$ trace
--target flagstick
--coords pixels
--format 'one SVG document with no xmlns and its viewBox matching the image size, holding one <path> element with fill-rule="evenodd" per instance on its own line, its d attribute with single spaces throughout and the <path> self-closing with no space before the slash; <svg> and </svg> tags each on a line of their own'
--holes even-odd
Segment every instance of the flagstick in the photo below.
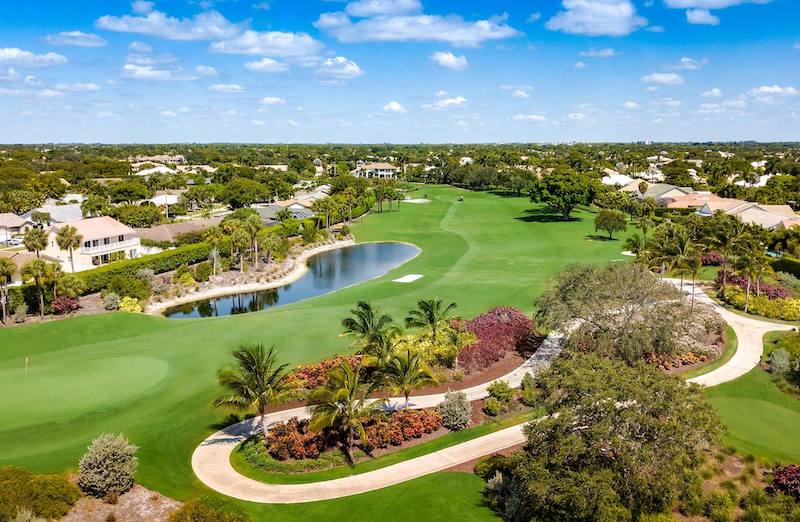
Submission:
<svg viewBox="0 0 800 522">
<path fill-rule="evenodd" d="M 25 374 L 26 380 L 28 377 L 28 367 L 29 359 L 27 355 L 25 358 Z"/>
</svg>

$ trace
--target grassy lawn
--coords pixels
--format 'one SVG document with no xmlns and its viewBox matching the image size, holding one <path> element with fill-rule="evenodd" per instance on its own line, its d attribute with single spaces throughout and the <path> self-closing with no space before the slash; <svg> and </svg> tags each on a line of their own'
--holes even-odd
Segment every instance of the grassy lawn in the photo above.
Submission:
<svg viewBox="0 0 800 522">
<path fill-rule="evenodd" d="M 343 466 L 326 470 L 306 473 L 290 474 L 271 473 L 248 462 L 241 451 L 234 451 L 231 456 L 231 462 L 234 468 L 242 474 L 253 479 L 268 483 L 281 484 L 294 484 L 309 483 L 340 478 L 363 473 L 378 469 L 423 455 L 435 452 L 445 448 L 513 426 L 530 420 L 532 413 L 528 411 L 511 415 L 503 419 L 493 420 L 472 428 L 457 432 L 453 432 L 421 444 L 397 450 L 373 459 L 360 462 L 351 467 Z"/>
<path fill-rule="evenodd" d="M 593 214 L 577 211 L 572 222 L 555 221 L 524 198 L 508 198 L 445 187 L 426 187 L 411 197 L 427 194 L 431 204 L 401 204 L 401 210 L 370 216 L 353 228 L 359 241 L 398 240 L 414 243 L 422 249 L 421 255 L 381 278 L 325 296 L 266 311 L 229 317 L 189 320 L 171 320 L 143 315 L 105 314 L 0 330 L 0 465 L 15 463 L 42 472 L 73 468 L 92 438 L 105 431 L 124 433 L 140 447 L 140 469 L 137 479 L 144 485 L 181 500 L 207 492 L 191 472 L 190 455 L 199 442 L 218 427 L 228 414 L 208 406 L 218 392 L 214 376 L 239 343 L 262 342 L 275 345 L 286 363 L 304 363 L 347 350 L 346 340 L 337 337 L 341 320 L 358 299 L 370 300 L 400 320 L 419 298 L 441 297 L 459 303 L 458 313 L 468 317 L 496 305 L 514 305 L 528 311 L 548 278 L 570 263 L 620 261 L 624 235 L 617 241 L 594 240 Z M 363 500 L 381 496 L 384 508 L 395 517 L 398 499 L 411 496 L 428 507 L 440 502 L 444 515 L 477 500 L 478 485 L 472 476 L 436 476 L 344 501 L 317 504 L 321 519 L 333 519 L 338 512 L 368 520 L 376 507 Z M 294 507 L 254 507 L 273 516 L 291 517 Z M 423 274 L 423 279 L 402 286 L 390 280 L 411 273 Z M 440 498 L 443 484 L 455 484 L 452 498 Z M 24 357 L 30 356 L 30 374 L 24 378 Z"/>
<path fill-rule="evenodd" d="M 737 449 L 740 453 L 749 454 L 769 460 L 778 460 L 795 463 L 800 462 L 800 447 L 797 443 L 797 430 L 800 425 L 800 401 L 782 392 L 773 382 L 770 375 L 759 367 L 744 376 L 731 382 L 708 389 L 707 394 L 712 405 L 717 409 L 722 420 L 727 428 L 726 441 Z M 771 350 L 780 332 L 773 332 L 765 336 L 765 357 Z"/>
<path fill-rule="evenodd" d="M 686 379 L 689 379 L 703 375 L 717 369 L 726 363 L 735 355 L 738 344 L 738 340 L 735 332 L 731 327 L 726 325 L 726 342 L 725 349 L 720 357 L 702 366 L 698 367 L 686 372 L 680 373 L 680 376 Z"/>
</svg>

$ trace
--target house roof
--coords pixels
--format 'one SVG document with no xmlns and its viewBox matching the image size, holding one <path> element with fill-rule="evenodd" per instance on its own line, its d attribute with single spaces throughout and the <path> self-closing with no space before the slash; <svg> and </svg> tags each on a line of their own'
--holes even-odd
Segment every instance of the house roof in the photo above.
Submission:
<svg viewBox="0 0 800 522">
<path fill-rule="evenodd" d="M 615 172 L 613 173 L 607 173 L 601 180 L 602 183 L 606 185 L 617 186 L 626 186 L 630 184 L 634 179 L 626 175 Z M 607 171 L 612 169 L 606 169 Z"/>
<path fill-rule="evenodd" d="M 37 258 L 36 254 L 34 252 L 24 251 L 0 251 L 0 257 L 10 259 L 17 267 L 17 272 L 25 264 Z M 41 259 L 50 262 L 58 263 L 59 260 L 40 253 L 39 259 Z"/>
<path fill-rule="evenodd" d="M 388 163 L 384 162 L 369 162 L 358 165 L 355 170 L 369 170 L 373 169 L 378 170 L 398 170 L 398 167 Z"/>
<path fill-rule="evenodd" d="M 710 201 L 717 201 L 721 199 L 719 196 L 709 192 L 699 192 L 691 194 L 687 194 L 665 198 L 667 208 L 700 208 Z"/>
<path fill-rule="evenodd" d="M 50 219 L 52 223 L 67 223 L 81 220 L 83 217 L 83 213 L 80 204 L 68 204 L 64 205 L 45 205 L 26 213 L 21 216 L 25 219 L 30 219 L 33 212 L 46 213 L 50 215 Z"/>
<path fill-rule="evenodd" d="M 688 187 L 679 187 L 674 185 L 668 184 L 657 184 L 653 185 L 650 185 L 644 196 L 646 199 L 651 197 L 657 199 L 671 191 L 677 190 L 686 194 L 690 194 L 694 192 L 692 188 Z"/>
<path fill-rule="evenodd" d="M 208 229 L 219 224 L 222 220 L 222 216 L 206 219 L 189 220 L 168 224 L 163 224 L 148 228 L 141 228 L 135 229 L 135 232 L 140 238 L 155 241 L 174 241 L 179 235 Z"/>
<path fill-rule="evenodd" d="M 73 226 L 82 237 L 83 241 L 99 239 L 121 235 L 135 234 L 135 230 L 108 216 L 101 216 L 68 223 L 52 225 L 50 231 L 56 232 L 66 225 Z"/>
<path fill-rule="evenodd" d="M 26 222 L 26 220 L 15 214 L 11 213 L 0 213 L 0 228 L 18 228 L 23 226 Z"/>
<path fill-rule="evenodd" d="M 649 188 L 651 184 L 643 179 L 633 179 L 624 186 L 620 188 L 620 191 L 633 193 L 638 192 L 640 183 L 644 183 Z"/>
</svg>

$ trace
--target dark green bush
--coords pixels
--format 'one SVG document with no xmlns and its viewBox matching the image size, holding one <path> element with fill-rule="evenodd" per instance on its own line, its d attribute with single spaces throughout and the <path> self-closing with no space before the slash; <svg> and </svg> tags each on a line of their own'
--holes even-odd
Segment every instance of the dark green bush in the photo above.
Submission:
<svg viewBox="0 0 800 522">
<path fill-rule="evenodd" d="M 495 398 L 503 407 L 509 404 L 513 398 L 514 390 L 504 381 L 498 380 L 489 385 L 487 389 L 489 393 L 490 398 Z"/>
<path fill-rule="evenodd" d="M 210 262 L 205 261 L 198 264 L 195 268 L 195 274 L 194 276 L 197 281 L 203 282 L 207 281 L 213 272 L 213 268 Z"/>
<path fill-rule="evenodd" d="M 490 416 L 495 416 L 501 413 L 505 408 L 503 404 L 495 397 L 490 397 L 486 399 L 484 408 L 483 409 L 486 414 Z"/>
<path fill-rule="evenodd" d="M 509 461 L 508 457 L 498 454 L 481 457 L 476 463 L 474 467 L 474 473 L 481 478 L 486 481 L 495 476 L 498 471 L 502 472 L 510 469 Z"/>
<path fill-rule="evenodd" d="M 250 518 L 245 511 L 241 508 L 223 500 L 216 498 L 205 498 L 191 500 L 186 503 L 178 510 L 170 515 L 169 522 L 248 522 Z"/>
<path fill-rule="evenodd" d="M 110 282 L 103 292 L 104 296 L 112 293 L 117 295 L 121 298 L 126 297 L 132 297 L 137 299 L 141 302 L 147 301 L 151 294 L 151 289 L 149 283 L 141 278 L 124 275 L 116 275 Z"/>
<path fill-rule="evenodd" d="M 775 272 L 783 272 L 791 274 L 796 277 L 800 277 L 800 259 L 798 259 L 788 255 L 783 255 L 781 258 L 777 259 L 773 262 L 773 268 Z"/>
</svg>

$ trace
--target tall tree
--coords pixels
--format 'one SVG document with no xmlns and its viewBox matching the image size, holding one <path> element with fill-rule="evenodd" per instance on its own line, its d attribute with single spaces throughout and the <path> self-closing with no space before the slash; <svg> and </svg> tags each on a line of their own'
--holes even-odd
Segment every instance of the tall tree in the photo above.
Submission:
<svg viewBox="0 0 800 522">
<path fill-rule="evenodd" d="M 220 369 L 218 373 L 218 383 L 228 390 L 227 394 L 219 397 L 213 401 L 213 405 L 219 407 L 230 407 L 243 412 L 254 411 L 260 415 L 261 428 L 265 438 L 268 432 L 264 415 L 268 406 L 275 404 L 286 398 L 291 390 L 286 378 L 288 365 L 278 363 L 274 346 L 267 349 L 260 343 L 241 346 L 232 354 L 236 361 L 236 367 Z"/>
<path fill-rule="evenodd" d="M 27 250 L 31 252 L 35 252 L 38 259 L 40 256 L 40 251 L 45 249 L 47 246 L 47 234 L 41 228 L 30 228 L 24 233 L 23 243 Z"/>
<path fill-rule="evenodd" d="M 9 259 L 4 257 L 0 257 L 0 309 L 2 312 L 2 321 L 4 324 L 8 314 L 7 305 L 8 307 L 8 282 L 16 271 L 17 267 L 15 263 Z"/>
<path fill-rule="evenodd" d="M 363 351 L 371 353 L 378 348 L 385 345 L 387 338 L 397 333 L 399 329 L 390 315 L 381 312 L 369 302 L 359 301 L 354 309 L 350 310 L 351 316 L 343 319 L 342 325 L 345 329 L 343 335 L 348 335 L 356 337 L 356 342 Z"/>
<path fill-rule="evenodd" d="M 325 386 L 313 390 L 308 399 L 308 403 L 311 407 L 312 413 L 310 424 L 311 430 L 320 431 L 325 428 L 338 428 L 343 435 L 345 446 L 348 451 L 353 445 L 357 433 L 363 442 L 366 442 L 365 423 L 378 412 L 385 403 L 386 399 L 369 399 L 370 394 L 378 389 L 379 383 L 375 382 L 370 383 L 362 382 L 361 367 L 353 368 L 348 363 L 344 362 L 329 372 L 329 383 Z"/>
<path fill-rule="evenodd" d="M 224 234 L 221 228 L 217 226 L 208 229 L 205 235 L 205 240 L 212 246 L 209 255 L 212 262 L 212 271 L 215 276 L 217 274 L 219 258 L 220 257 L 219 246 L 224 238 Z"/>
<path fill-rule="evenodd" d="M 263 226 L 260 216 L 256 214 L 253 214 L 246 217 L 243 222 L 243 227 L 249 235 L 251 256 L 257 271 L 259 267 L 259 244 L 257 240 L 258 235 Z"/>
<path fill-rule="evenodd" d="M 597 181 L 585 174 L 579 174 L 569 169 L 561 168 L 533 183 L 530 195 L 531 201 L 543 203 L 555 212 L 559 213 L 564 220 L 569 219 L 573 210 L 579 205 L 586 205 L 593 201 L 596 189 Z"/>
<path fill-rule="evenodd" d="M 52 273 L 48 265 L 51 264 L 39 259 L 34 259 L 22 266 L 21 274 L 25 281 L 33 281 L 37 290 L 39 301 L 39 313 L 40 317 L 44 316 L 45 305 L 44 298 L 44 286 L 47 282 L 47 278 Z"/>
<path fill-rule="evenodd" d="M 444 322 L 451 317 L 451 312 L 458 306 L 453 302 L 445 306 L 442 299 L 419 300 L 417 304 L 417 309 L 409 311 L 408 315 L 405 319 L 405 326 L 411 328 L 429 328 L 431 332 L 433 342 L 436 343 L 439 326 Z"/>
<path fill-rule="evenodd" d="M 383 384 L 396 393 L 402 393 L 405 399 L 405 408 L 407 408 L 409 403 L 409 397 L 412 391 L 427 385 L 436 384 L 436 380 L 433 376 L 429 368 L 422 362 L 420 353 L 412 353 L 409 347 L 406 350 L 394 355 L 386 365 L 381 369 L 381 377 Z"/>
<path fill-rule="evenodd" d="M 79 248 L 81 245 L 83 237 L 78 232 L 76 228 L 70 225 L 66 225 L 59 230 L 56 235 L 56 244 L 63 250 L 68 251 L 70 259 L 71 272 L 75 272 L 73 253 L 75 249 Z"/>
</svg>

